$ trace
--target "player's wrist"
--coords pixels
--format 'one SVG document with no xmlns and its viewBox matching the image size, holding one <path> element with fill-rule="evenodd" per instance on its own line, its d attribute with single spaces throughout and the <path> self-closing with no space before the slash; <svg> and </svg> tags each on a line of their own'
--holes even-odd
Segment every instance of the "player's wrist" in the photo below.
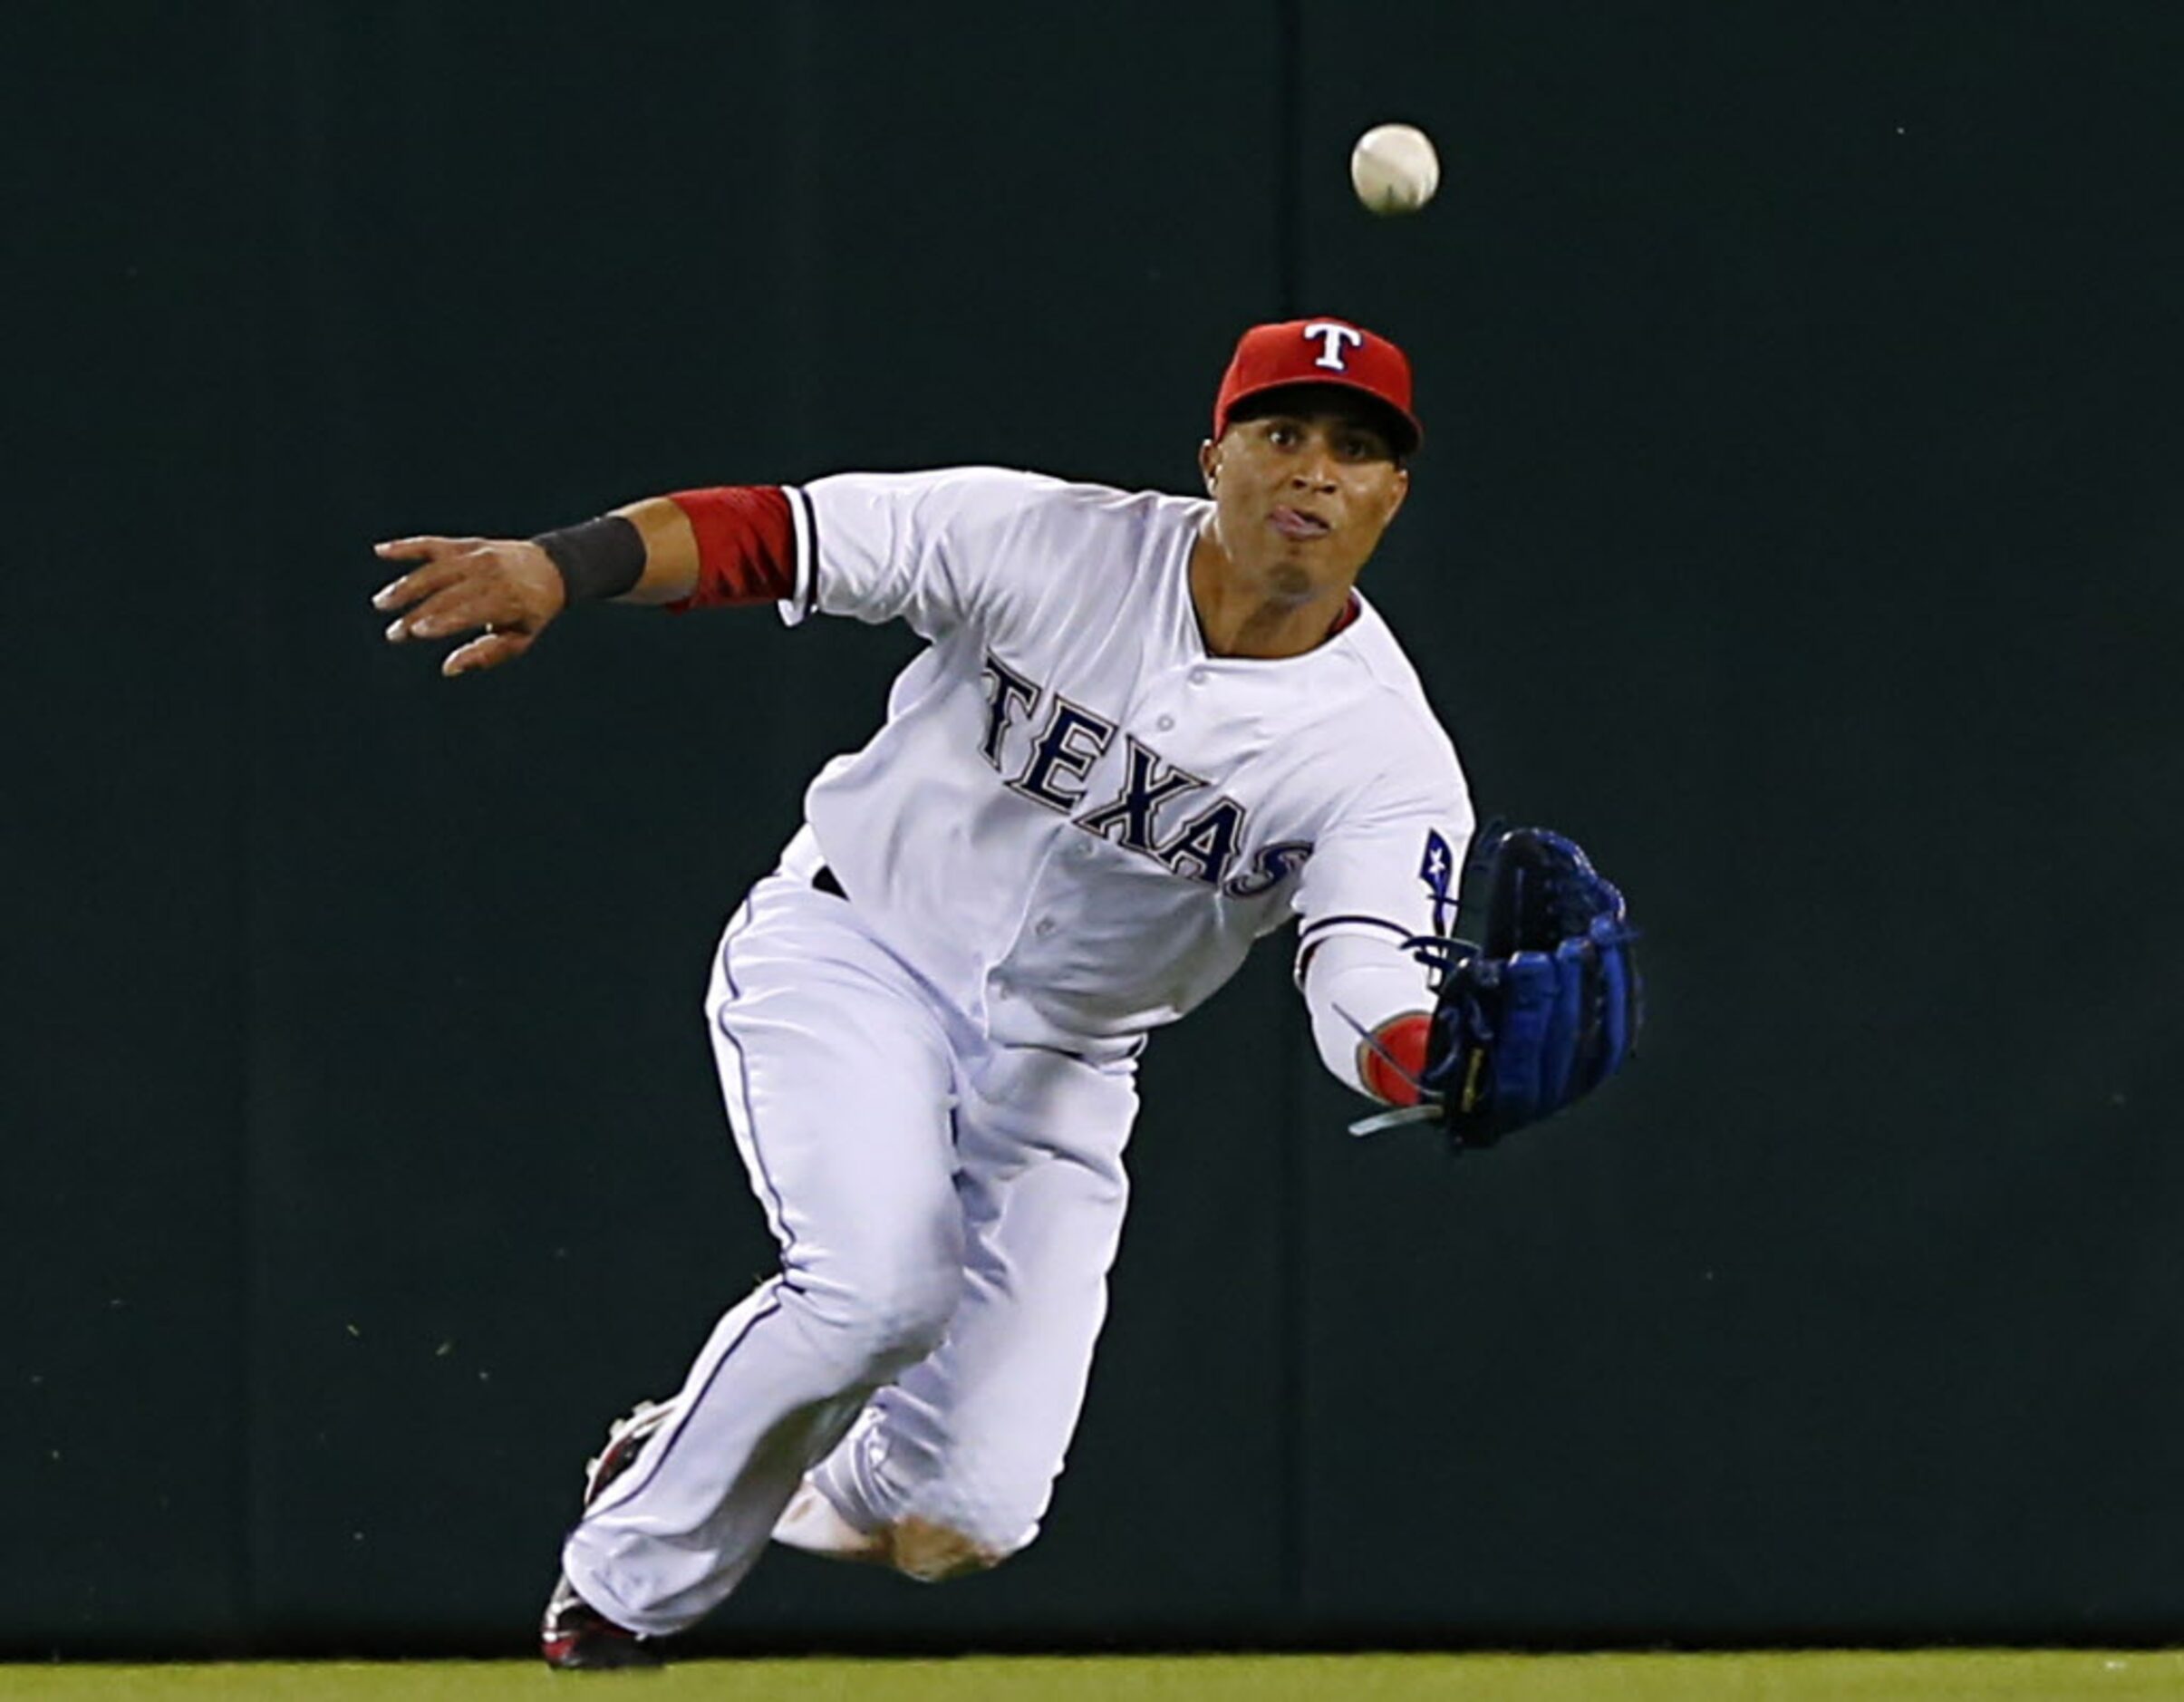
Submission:
<svg viewBox="0 0 2184 1702">
<path fill-rule="evenodd" d="M 1432 1020 L 1428 1012 L 1408 1012 L 1389 1020 L 1359 1042 L 1358 1076 L 1366 1091 L 1384 1104 L 1406 1108 L 1421 1101 L 1420 1082 L 1425 1073 L 1431 1038 Z"/>
<path fill-rule="evenodd" d="M 537 535 L 530 540 L 545 553 L 561 576 L 568 603 L 604 600 L 622 595 L 635 587 L 643 576 L 647 560 L 647 546 L 639 527 L 625 516 L 614 513 Z"/>
</svg>

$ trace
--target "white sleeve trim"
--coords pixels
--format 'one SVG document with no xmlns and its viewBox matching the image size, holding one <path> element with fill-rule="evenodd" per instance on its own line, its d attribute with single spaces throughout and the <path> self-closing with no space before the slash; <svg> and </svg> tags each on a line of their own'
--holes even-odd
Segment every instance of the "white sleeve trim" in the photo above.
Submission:
<svg viewBox="0 0 2184 1702">
<path fill-rule="evenodd" d="M 1408 942 L 1416 936 L 1412 930 L 1387 917 L 1359 914 L 1324 916 L 1306 922 L 1300 927 L 1292 974 L 1297 985 L 1302 989 L 1307 963 L 1324 943 L 1338 938 L 1360 938 L 1394 945 L 1408 956 Z"/>
<path fill-rule="evenodd" d="M 790 627 L 800 624 L 812 611 L 817 576 L 817 527 L 807 494 L 799 487 L 783 486 L 790 510 L 795 548 L 795 578 L 791 595 L 777 604 L 783 623 Z"/>
<path fill-rule="evenodd" d="M 1366 1092 L 1358 1070 L 1360 1040 L 1394 1019 L 1416 1011 L 1430 1011 L 1435 1004 L 1425 969 L 1412 955 L 1382 935 L 1342 933 L 1317 941 L 1302 984 L 1315 1042 L 1324 1066 L 1343 1084 L 1360 1093 Z"/>
</svg>

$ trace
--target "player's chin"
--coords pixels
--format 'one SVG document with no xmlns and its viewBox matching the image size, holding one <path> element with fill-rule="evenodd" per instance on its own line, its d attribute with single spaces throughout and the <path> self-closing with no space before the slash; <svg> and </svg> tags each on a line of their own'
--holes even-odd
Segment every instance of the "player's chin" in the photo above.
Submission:
<svg viewBox="0 0 2184 1702">
<path fill-rule="evenodd" d="M 1324 533 L 1300 538 L 1275 537 L 1268 555 L 1271 562 L 1298 567 L 1321 583 L 1330 583 L 1351 575 L 1366 552 L 1360 550 L 1357 539 L 1343 528 L 1334 527 Z"/>
<path fill-rule="evenodd" d="M 1288 539 L 1274 534 L 1251 558 L 1254 573 L 1272 590 L 1284 596 L 1310 595 L 1347 577 L 1352 553 L 1343 547 L 1338 533 L 1331 533 L 1307 539 Z"/>
</svg>

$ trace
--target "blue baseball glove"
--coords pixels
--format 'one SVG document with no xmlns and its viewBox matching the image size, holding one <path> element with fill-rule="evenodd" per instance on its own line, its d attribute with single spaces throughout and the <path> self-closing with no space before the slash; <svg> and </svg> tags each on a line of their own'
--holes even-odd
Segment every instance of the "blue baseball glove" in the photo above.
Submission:
<svg viewBox="0 0 2184 1702">
<path fill-rule="evenodd" d="M 1642 1021 L 1641 986 L 1623 897 L 1570 839 L 1542 827 L 1483 832 L 1467 869 L 1465 899 L 1478 892 L 1483 913 L 1476 944 L 1455 939 L 1413 942 L 1440 978 L 1422 1088 L 1437 1100 L 1443 1122 L 1458 1148 L 1491 1146 L 1503 1136 L 1552 1115 L 1590 1092 L 1619 1069 L 1629 1055 Z"/>
</svg>

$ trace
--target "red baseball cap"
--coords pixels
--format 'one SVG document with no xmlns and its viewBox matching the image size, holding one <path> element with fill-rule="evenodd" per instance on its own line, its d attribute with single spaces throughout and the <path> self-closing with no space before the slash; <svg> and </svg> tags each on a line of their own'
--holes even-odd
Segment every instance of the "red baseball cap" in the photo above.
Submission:
<svg viewBox="0 0 2184 1702">
<path fill-rule="evenodd" d="M 1423 440 L 1423 430 L 1412 410 L 1413 390 L 1410 364 L 1403 351 L 1389 340 L 1343 320 L 1324 316 L 1254 326 L 1242 334 L 1219 389 L 1214 410 L 1213 436 L 1217 440 L 1229 426 L 1233 409 L 1246 399 L 1270 391 L 1299 385 L 1331 385 L 1359 392 L 1384 404 L 1396 417 L 1388 422 L 1397 428 L 1396 451 L 1407 455 Z"/>
</svg>

